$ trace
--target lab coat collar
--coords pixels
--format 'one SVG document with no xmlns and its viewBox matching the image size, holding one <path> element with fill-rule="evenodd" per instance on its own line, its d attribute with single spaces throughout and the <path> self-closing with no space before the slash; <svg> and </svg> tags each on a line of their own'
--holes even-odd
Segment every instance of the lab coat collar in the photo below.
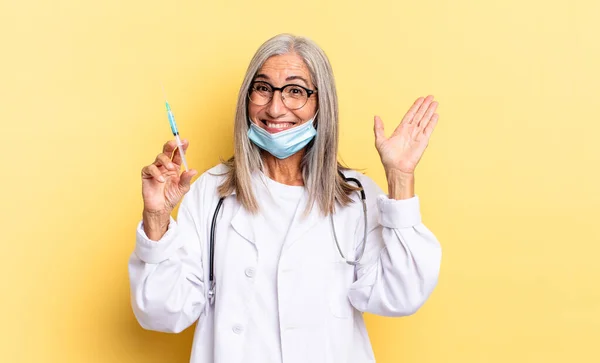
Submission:
<svg viewBox="0 0 600 363">
<path fill-rule="evenodd" d="M 238 209 L 232 219 L 231 224 L 234 230 L 241 236 L 249 242 L 256 246 L 256 236 L 254 228 L 257 216 L 250 213 L 240 204 L 238 202 Z"/>
<path fill-rule="evenodd" d="M 241 204 L 236 201 L 237 209 L 230 223 L 233 228 L 238 234 L 249 242 L 255 245 L 255 232 L 253 227 L 256 216 L 253 215 L 246 210 Z M 237 199 L 235 189 L 229 196 L 233 199 Z"/>
</svg>

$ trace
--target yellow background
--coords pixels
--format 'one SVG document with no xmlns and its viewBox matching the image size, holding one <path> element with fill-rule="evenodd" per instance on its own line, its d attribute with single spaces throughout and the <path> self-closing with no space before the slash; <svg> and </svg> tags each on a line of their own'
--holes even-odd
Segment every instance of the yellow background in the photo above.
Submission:
<svg viewBox="0 0 600 363">
<path fill-rule="evenodd" d="M 363 169 L 385 188 L 385 178 L 373 145 L 372 118 L 379 113 L 390 133 L 416 97 L 432 93 L 439 101 L 440 122 L 417 172 L 417 192 L 421 196 L 424 221 L 444 245 L 440 283 L 429 301 L 416 315 L 401 319 L 366 317 L 376 356 L 380 363 L 599 362 L 600 324 L 600 235 L 598 224 L 600 201 L 598 89 L 600 56 L 599 26 L 600 2 L 593 0 L 557 1 L 341 1 L 143 1 L 11 0 L 0 3 L 2 46 L 0 69 L 2 193 L 0 274 L 2 278 L 0 362 L 188 362 L 193 329 L 177 335 L 148 332 L 138 326 L 129 306 L 127 260 L 134 246 L 134 229 L 141 215 L 140 170 L 154 158 L 170 135 L 160 87 L 163 82 L 183 136 L 191 140 L 188 162 L 201 172 L 232 153 L 232 121 L 238 88 L 250 58 L 261 43 L 280 31 L 310 36 L 325 49 L 335 70 L 341 109 L 341 156 L 348 165 Z"/>
</svg>

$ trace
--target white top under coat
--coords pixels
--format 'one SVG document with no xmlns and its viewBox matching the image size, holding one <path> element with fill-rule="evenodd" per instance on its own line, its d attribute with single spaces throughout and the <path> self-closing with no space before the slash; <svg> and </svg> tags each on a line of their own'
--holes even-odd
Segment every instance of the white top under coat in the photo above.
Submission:
<svg viewBox="0 0 600 363">
<path fill-rule="evenodd" d="M 223 177 L 210 174 L 222 174 L 226 166 L 219 165 L 205 173 L 194 183 L 180 206 L 177 222 L 172 219 L 167 232 L 159 242 L 149 240 L 144 233 L 142 223 L 138 223 L 136 245 L 129 262 L 132 308 L 139 322 L 146 329 L 168 332 L 180 332 L 197 321 L 191 357 L 191 363 L 258 363 L 271 362 L 300 363 L 375 362 L 363 319 L 362 312 L 388 316 L 403 316 L 413 314 L 426 302 L 437 283 L 441 260 L 441 247 L 433 233 L 422 223 L 418 196 L 405 200 L 390 200 L 370 178 L 353 171 L 346 171 L 345 176 L 358 178 L 364 186 L 368 205 L 368 234 L 364 257 L 356 268 L 346 264 L 335 247 L 329 219 L 322 216 L 316 206 L 308 216 L 302 216 L 307 199 L 303 191 L 289 225 L 282 212 L 283 227 L 290 226 L 282 242 L 281 235 L 269 233 L 261 220 L 263 214 L 250 215 L 232 196 L 225 200 L 217 221 L 215 248 L 216 299 L 214 305 L 207 304 L 210 223 L 218 200 L 216 189 Z M 357 194 L 350 206 L 338 209 L 334 216 L 339 241 L 346 256 L 353 256 L 363 237 L 364 226 L 360 199 Z M 272 206 L 267 214 L 279 207 L 275 200 L 270 203 L 264 195 L 258 200 L 261 207 Z M 264 309 L 276 301 L 278 306 L 278 316 L 265 314 Z M 253 177 L 254 189 L 259 196 L 262 173 Z M 265 350 L 252 348 L 265 338 Z M 264 329 L 270 330 L 267 337 L 259 336 Z M 265 304 L 256 304 L 258 295 Z"/>
<path fill-rule="evenodd" d="M 290 186 L 273 181 L 260 172 L 261 183 L 256 183 L 255 194 L 261 205 L 260 215 L 257 219 L 256 239 L 258 255 L 256 268 L 250 267 L 245 274 L 254 280 L 255 292 L 248 304 L 248 322 L 247 337 L 243 351 L 244 361 L 271 363 L 277 363 L 282 362 L 279 313 L 277 294 L 277 269 L 284 240 L 289 229 L 298 205 L 301 199 L 306 197 L 305 188 L 301 186 Z"/>
</svg>

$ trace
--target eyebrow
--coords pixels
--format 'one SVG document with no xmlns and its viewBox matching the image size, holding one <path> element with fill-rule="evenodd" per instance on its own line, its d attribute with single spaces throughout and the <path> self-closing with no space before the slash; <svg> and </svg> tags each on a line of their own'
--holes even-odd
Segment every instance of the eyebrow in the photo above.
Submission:
<svg viewBox="0 0 600 363">
<path fill-rule="evenodd" d="M 299 80 L 303 81 L 307 87 L 309 84 L 309 82 L 304 78 L 300 76 L 294 75 L 293 75 L 286 78 L 286 81 Z M 256 75 L 255 79 L 262 78 L 260 79 L 270 80 L 270 79 L 266 74 L 262 74 L 262 73 Z"/>
</svg>

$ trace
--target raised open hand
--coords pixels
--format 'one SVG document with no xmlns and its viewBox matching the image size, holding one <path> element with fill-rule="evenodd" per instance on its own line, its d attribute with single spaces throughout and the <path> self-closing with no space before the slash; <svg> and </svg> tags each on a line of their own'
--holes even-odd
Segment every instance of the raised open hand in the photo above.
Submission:
<svg viewBox="0 0 600 363">
<path fill-rule="evenodd" d="M 425 98 L 419 97 L 408 111 L 400 123 L 389 138 L 385 137 L 384 126 L 380 116 L 375 116 L 374 124 L 375 144 L 379 154 L 386 173 L 392 172 L 399 172 L 402 174 L 413 174 L 417 165 L 421 158 L 427 146 L 431 135 L 438 121 L 439 115 L 435 113 L 438 103 L 433 101 L 434 96 L 429 96 Z"/>
</svg>

